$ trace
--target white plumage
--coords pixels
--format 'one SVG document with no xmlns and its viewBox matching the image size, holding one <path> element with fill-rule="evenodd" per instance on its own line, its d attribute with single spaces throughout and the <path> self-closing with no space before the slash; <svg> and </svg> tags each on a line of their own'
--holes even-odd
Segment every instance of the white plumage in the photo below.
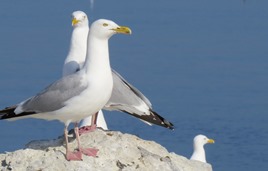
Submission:
<svg viewBox="0 0 268 171">
<path fill-rule="evenodd" d="M 205 152 L 204 145 L 208 143 L 214 143 L 214 140 L 212 139 L 207 138 L 205 135 L 197 135 L 193 140 L 193 153 L 190 159 L 191 160 L 195 160 L 200 161 L 206 163 L 206 156 Z"/>
</svg>

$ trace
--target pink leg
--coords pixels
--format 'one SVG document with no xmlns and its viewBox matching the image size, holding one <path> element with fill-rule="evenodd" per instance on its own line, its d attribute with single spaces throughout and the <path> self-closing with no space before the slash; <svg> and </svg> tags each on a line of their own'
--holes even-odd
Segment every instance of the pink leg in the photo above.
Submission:
<svg viewBox="0 0 268 171">
<path fill-rule="evenodd" d="M 97 121 L 98 111 L 97 113 L 93 115 L 91 121 L 91 125 L 89 126 L 84 126 L 80 128 L 79 129 L 79 135 L 81 135 L 87 133 L 92 132 L 96 130 L 97 124 L 96 126 Z"/>
<path fill-rule="evenodd" d="M 91 156 L 96 157 L 98 150 L 99 149 L 91 148 L 83 148 L 81 147 L 80 138 L 79 134 L 78 123 L 75 123 L 75 129 L 74 127 L 76 138 L 78 143 L 78 147 L 79 151 L 80 151 L 84 154 L 88 156 Z"/>
<path fill-rule="evenodd" d="M 82 160 L 82 152 L 80 151 L 75 152 L 71 152 L 69 149 L 68 136 L 68 132 L 67 127 L 65 127 L 64 132 L 66 144 L 66 159 L 70 161 L 71 160 Z"/>
</svg>

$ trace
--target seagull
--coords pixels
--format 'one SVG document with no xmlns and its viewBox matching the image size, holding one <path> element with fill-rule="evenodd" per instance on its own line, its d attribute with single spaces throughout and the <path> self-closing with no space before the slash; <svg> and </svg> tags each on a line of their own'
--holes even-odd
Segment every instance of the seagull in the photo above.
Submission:
<svg viewBox="0 0 268 171">
<path fill-rule="evenodd" d="M 63 77 L 74 73 L 80 70 L 83 66 L 85 61 L 87 50 L 87 41 L 89 29 L 89 24 L 87 15 L 82 11 L 74 11 L 72 14 L 72 23 L 73 29 L 71 38 L 69 51 L 64 63 L 63 67 L 62 72 Z M 96 126 L 100 127 L 105 130 L 108 130 L 108 128 L 102 111 L 101 110 L 95 114 L 84 119 L 80 126 L 80 127 L 84 127 L 80 131 L 79 129 L 80 133 L 93 131 L 96 127 Z M 94 123 L 89 127 L 87 127 L 88 123 Z M 97 118 L 98 115 L 98 120 Z"/>
<path fill-rule="evenodd" d="M 107 102 L 111 96 L 113 84 L 113 80 L 110 66 L 109 55 L 108 41 L 111 36 L 117 33 L 126 34 L 131 34 L 130 28 L 122 26 L 118 26 L 114 21 L 104 19 L 100 19 L 92 23 L 87 44 L 87 49 L 88 51 L 84 65 L 81 69 L 73 74 L 63 77 L 50 85 L 40 92 L 15 106 L 8 107 L 0 111 L 0 119 L 10 119 L 14 118 L 16 119 L 28 117 L 49 120 L 58 120 L 65 124 L 64 132 L 66 144 L 66 160 L 82 160 L 82 154 L 90 156 L 96 156 L 98 150 L 93 148 L 82 148 L 80 141 L 78 130 L 78 124 L 82 119 L 94 114 L 100 110 Z M 73 152 L 70 151 L 68 143 L 68 132 L 67 128 L 70 123 L 74 123 L 75 127 L 74 128 L 78 145 L 78 150 Z"/>
<path fill-rule="evenodd" d="M 207 138 L 205 135 L 202 135 L 200 134 L 196 136 L 195 137 L 193 140 L 193 148 L 194 150 L 192 155 L 190 159 L 191 160 L 195 160 L 200 161 L 206 163 L 206 156 L 204 148 L 204 145 L 208 143 L 214 143 L 216 142 L 212 139 Z"/>
<path fill-rule="evenodd" d="M 154 124 L 162 126 L 168 128 L 173 129 L 173 124 L 168 121 L 157 113 L 153 111 L 152 106 L 149 100 L 136 88 L 129 83 L 118 73 L 114 70 L 112 70 L 113 81 L 114 83 L 113 88 L 112 95 L 110 99 L 103 109 L 111 111 L 115 110 L 127 113 L 133 116 L 138 118 L 142 121 L 150 125 Z M 80 70 L 84 63 L 86 51 L 86 42 L 87 44 L 86 38 L 89 30 L 88 23 L 88 18 L 86 14 L 82 11 L 76 11 L 72 13 L 72 19 L 73 31 L 71 39 L 71 43 L 69 53 L 64 63 L 63 70 L 63 75 L 71 74 Z M 96 128 L 96 119 L 97 121 L 97 126 L 106 129 L 107 127 L 102 111 L 99 112 L 91 118 L 91 116 L 82 120 L 81 124 L 80 133 L 90 132 Z"/>
</svg>

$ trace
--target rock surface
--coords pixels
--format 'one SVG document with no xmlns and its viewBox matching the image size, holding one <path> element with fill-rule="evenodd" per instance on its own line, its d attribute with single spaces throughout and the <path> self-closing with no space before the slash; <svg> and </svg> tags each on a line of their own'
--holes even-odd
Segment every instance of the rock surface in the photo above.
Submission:
<svg viewBox="0 0 268 171">
<path fill-rule="evenodd" d="M 94 147 L 99 149 L 98 155 L 96 158 L 85 156 L 83 156 L 83 161 L 67 161 L 65 158 L 65 148 L 63 145 L 63 137 L 53 140 L 33 141 L 26 145 L 26 149 L 19 150 L 12 152 L 8 152 L 5 154 L 0 154 L 0 170 L 3 171 L 11 170 L 16 171 L 90 171 L 212 171 L 211 165 L 201 162 L 188 160 L 187 158 L 177 155 L 174 153 L 170 153 L 162 146 L 152 141 L 146 141 L 141 139 L 136 136 L 113 131 L 107 131 L 97 130 L 87 134 L 83 134 L 81 137 L 82 145 L 85 147 Z M 76 140 L 69 144 L 72 149 L 76 147 Z"/>
</svg>

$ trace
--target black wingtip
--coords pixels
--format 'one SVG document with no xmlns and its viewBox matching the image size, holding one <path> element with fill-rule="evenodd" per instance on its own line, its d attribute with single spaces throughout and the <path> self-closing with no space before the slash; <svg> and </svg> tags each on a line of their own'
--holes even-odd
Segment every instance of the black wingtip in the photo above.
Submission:
<svg viewBox="0 0 268 171">
<path fill-rule="evenodd" d="M 166 120 L 164 120 L 164 123 L 168 129 L 174 130 L 175 129 L 173 124 L 170 122 Z"/>
<path fill-rule="evenodd" d="M 130 113 L 127 111 L 121 110 L 121 111 L 129 114 L 140 119 L 150 123 L 153 124 L 163 127 L 167 128 L 171 130 L 174 130 L 174 125 L 170 122 L 155 112 L 151 110 L 150 111 L 150 115 L 139 115 L 134 113 Z"/>
<path fill-rule="evenodd" d="M 11 118 L 11 116 L 15 115 L 14 110 L 17 108 L 14 106 L 10 106 L 12 107 L 7 107 L 2 110 L 0 110 L 0 120 Z"/>
<path fill-rule="evenodd" d="M 24 112 L 19 114 L 15 114 L 14 112 L 17 107 L 18 106 L 12 106 L 8 107 L 4 108 L 6 109 L 0 110 L 0 120 L 8 119 L 13 118 L 25 116 L 35 114 L 35 112 Z"/>
<path fill-rule="evenodd" d="M 166 127 L 167 128 L 173 130 L 175 129 L 173 123 L 170 122 L 164 118 L 154 111 L 150 110 L 151 114 L 153 114 L 153 115 L 158 117 L 160 121 L 161 120 L 162 121 L 160 126 Z"/>
</svg>

